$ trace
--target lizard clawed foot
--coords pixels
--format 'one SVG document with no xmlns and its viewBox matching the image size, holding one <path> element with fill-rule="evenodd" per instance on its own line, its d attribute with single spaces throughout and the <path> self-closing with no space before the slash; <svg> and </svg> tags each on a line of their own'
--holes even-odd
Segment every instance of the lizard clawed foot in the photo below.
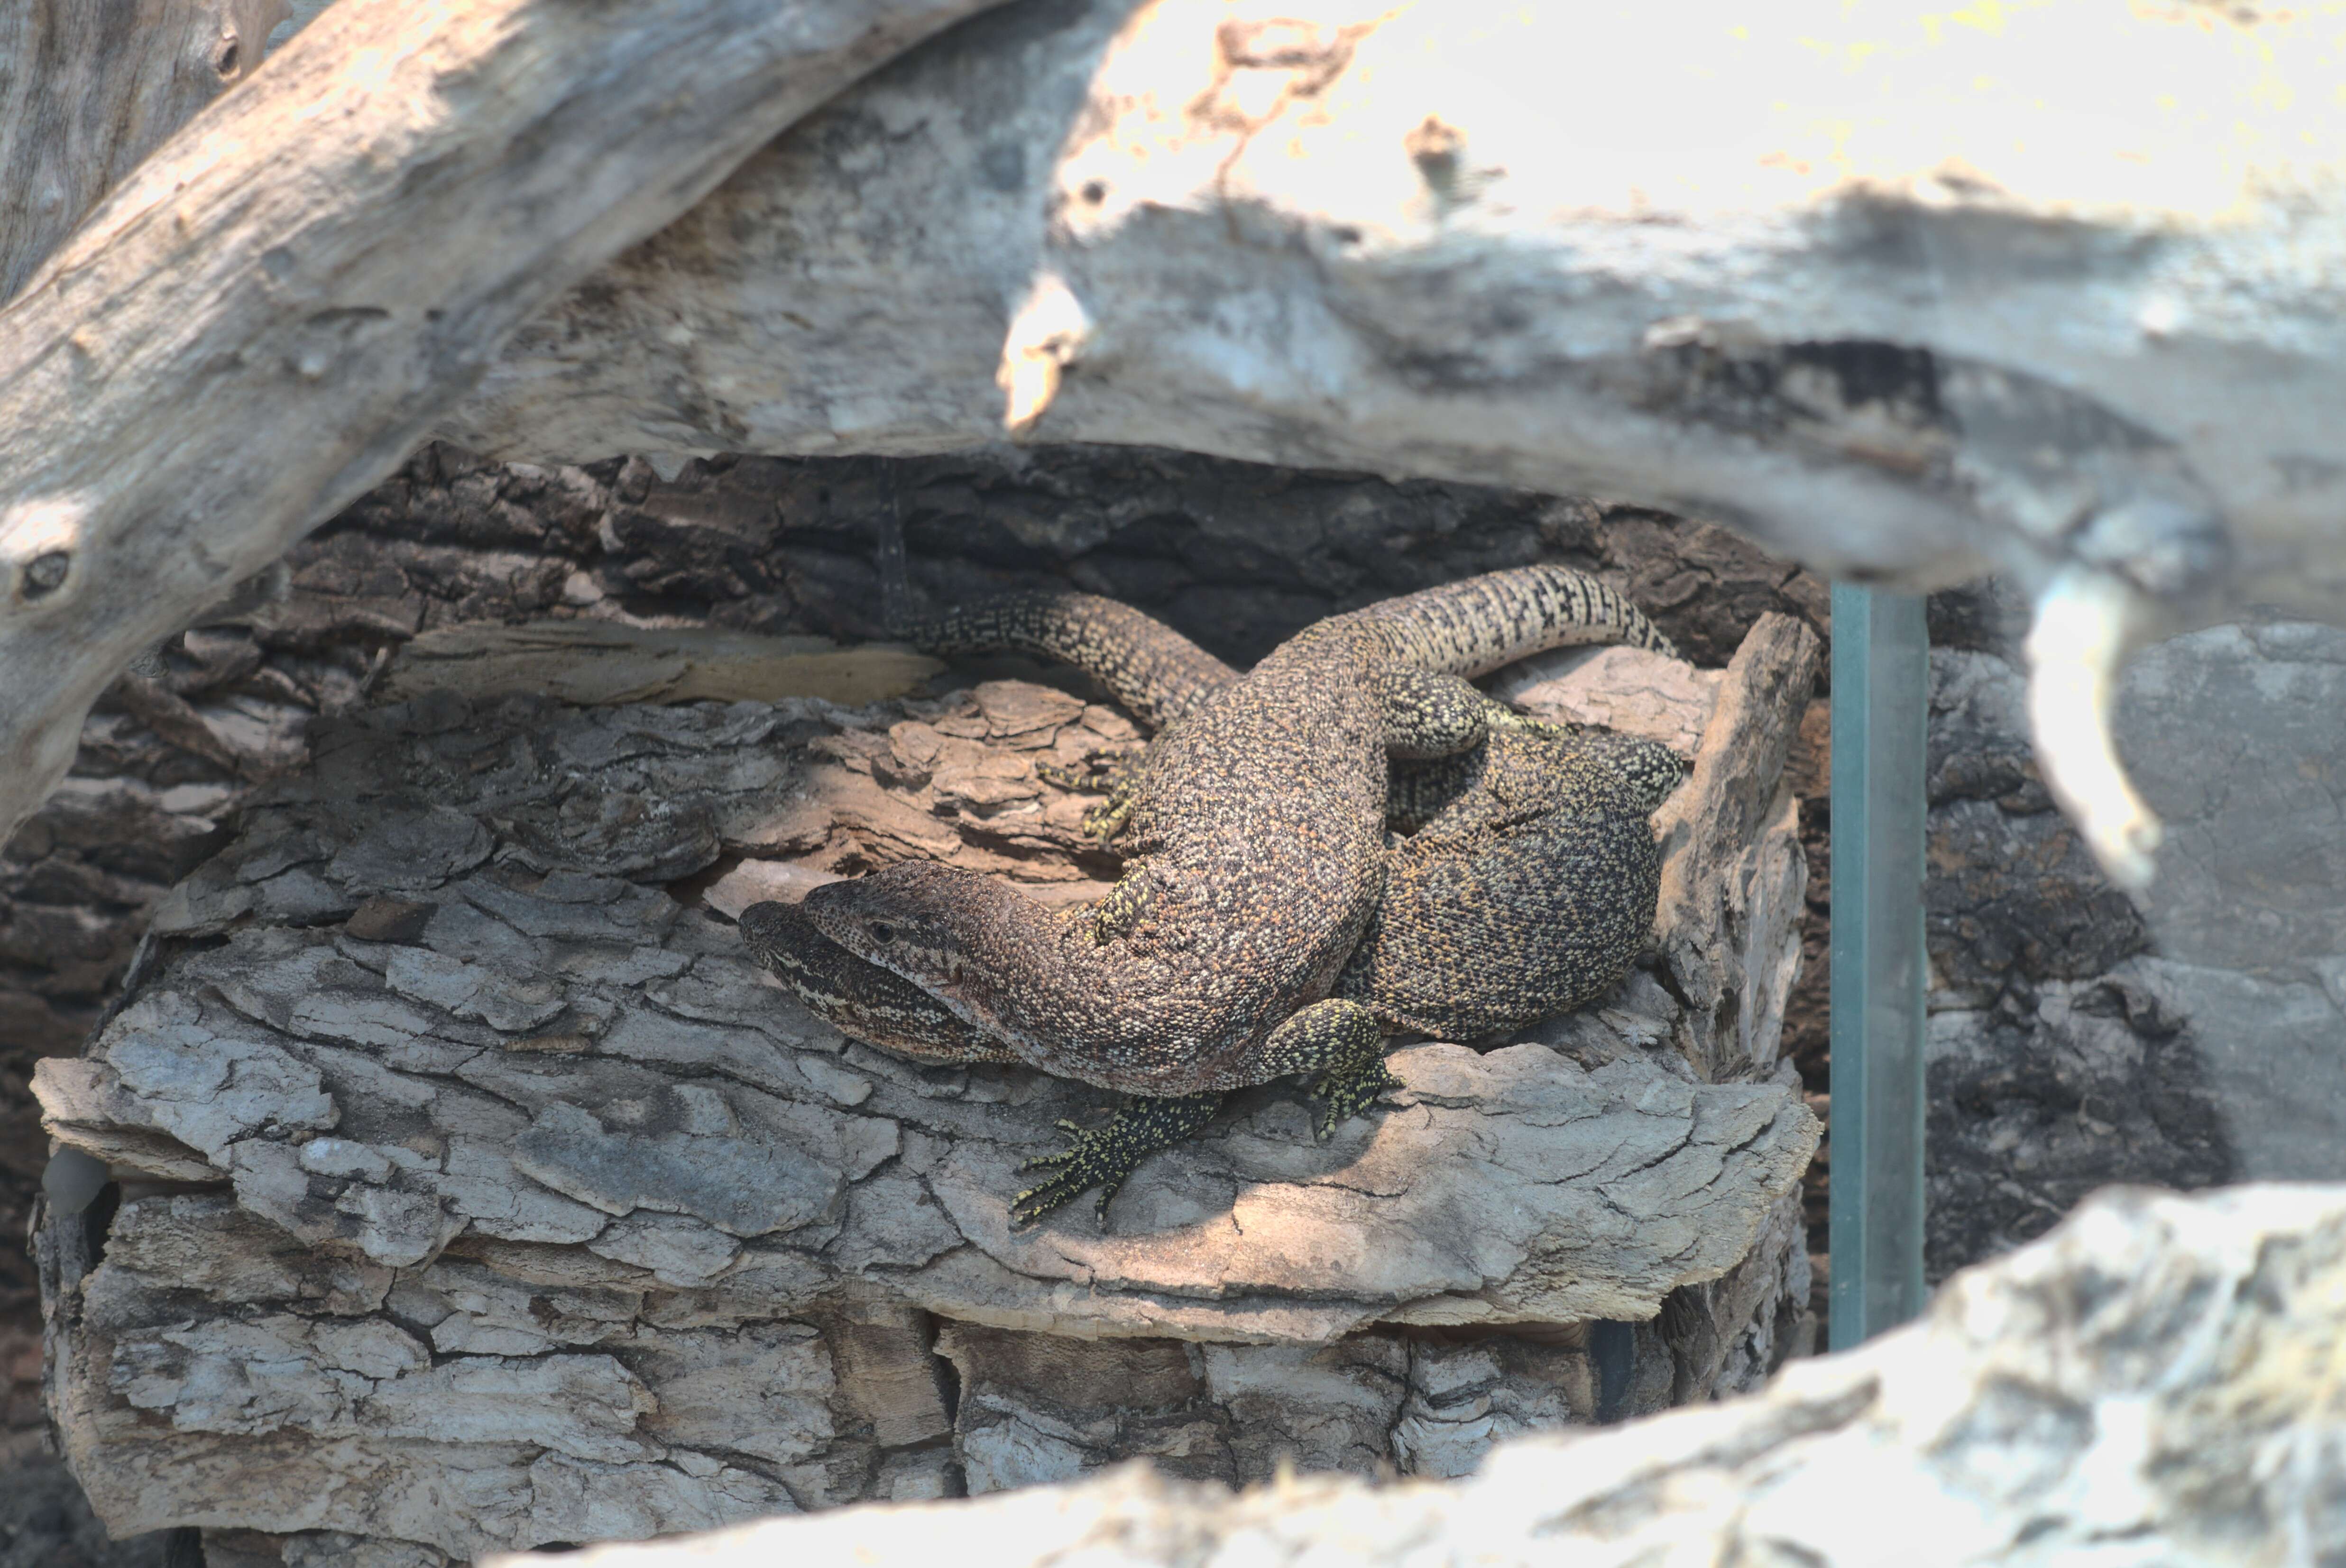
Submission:
<svg viewBox="0 0 2346 1568">
<path fill-rule="evenodd" d="M 1316 1105 L 1315 1138 L 1321 1143 L 1329 1140 L 1338 1124 L 1372 1107 L 1385 1092 L 1405 1088 L 1406 1084 L 1387 1069 L 1382 1057 L 1336 1066 L 1321 1074 L 1307 1093 Z"/>
<path fill-rule="evenodd" d="M 1071 791 L 1105 794 L 1106 799 L 1087 809 L 1080 821 L 1081 831 L 1106 846 L 1123 830 L 1137 804 L 1137 788 L 1134 759 L 1130 754 L 1093 752 L 1085 757 L 1086 773 L 1045 761 L 1035 762 L 1036 774 L 1046 781 Z"/>
<path fill-rule="evenodd" d="M 1128 782 L 1120 781 L 1111 790 L 1107 799 L 1086 809 L 1080 822 L 1081 830 L 1105 846 L 1113 841 L 1128 823 L 1137 806 L 1137 789 Z"/>
<path fill-rule="evenodd" d="M 1338 1123 L 1369 1107 L 1385 1091 L 1405 1086 L 1385 1068 L 1382 1038 L 1375 1016 L 1355 1001 L 1331 998 L 1310 1005 L 1287 1019 L 1265 1043 L 1253 1065 L 1270 1076 L 1300 1072 L 1317 1074 L 1308 1093 L 1318 1106 L 1316 1138 L 1325 1142 Z"/>
<path fill-rule="evenodd" d="M 1135 1167 L 1149 1154 L 1192 1136 L 1209 1122 L 1224 1097 L 1218 1093 L 1160 1098 L 1136 1096 L 1127 1099 L 1106 1126 L 1090 1132 L 1064 1118 L 1056 1125 L 1072 1138 L 1067 1149 L 1030 1158 L 1022 1165 L 1021 1170 L 1056 1170 L 1048 1180 L 1015 1196 L 1010 1206 L 1010 1217 L 1017 1225 L 1034 1222 L 1096 1186 L 1101 1189 L 1095 1208 L 1104 1228 L 1108 1205 Z"/>
</svg>

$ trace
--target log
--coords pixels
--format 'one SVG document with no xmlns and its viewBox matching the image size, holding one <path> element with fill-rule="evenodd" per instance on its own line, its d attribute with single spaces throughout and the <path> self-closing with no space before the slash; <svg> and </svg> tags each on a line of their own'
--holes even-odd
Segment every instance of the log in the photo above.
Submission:
<svg viewBox="0 0 2346 1568">
<path fill-rule="evenodd" d="M 1231 17 L 1209 0 L 1094 0 L 964 31 L 769 154 L 684 225 L 586 283 L 549 313 L 450 433 L 504 454 L 935 450 L 997 438 L 1004 420 L 1041 439 L 1148 442 L 1285 463 L 1461 476 L 1648 500 L 1721 518 L 1821 568 L 1915 587 L 2003 565 L 2038 597 L 2031 718 L 2051 787 L 2122 886 L 2146 883 L 2159 828 L 2120 769 L 2107 732 L 2115 669 L 2143 641 L 2258 603 L 2335 619 L 2346 596 L 2346 537 L 2334 525 L 2346 472 L 2326 411 L 2341 402 L 2339 314 L 2307 291 L 2336 249 L 2334 128 L 2323 119 L 2324 39 L 2310 17 L 2247 9 L 2046 7 L 1973 27 L 1925 11 L 1853 23 L 1821 0 L 1749 18 L 1669 12 L 1596 23 L 1577 15 L 1311 5 L 1270 21 Z M 59 766 L 66 690 L 36 698 L 40 789 Z M 1545 72 L 1566 57 L 1633 89 L 1556 95 Z M 18 554 L 56 573 L 41 514 Z M 2214 156 L 2205 124 L 2239 127 L 2239 155 Z"/>
<path fill-rule="evenodd" d="M 516 0 L 421 5 L 354 0 L 332 9 L 142 165 L 0 311 L 0 427 L 15 433 L 0 510 L 0 822 L 3 839 L 63 778 L 89 704 L 141 649 L 173 633 L 390 471 L 478 376 L 513 328 L 601 263 L 690 206 L 751 149 L 857 76 L 985 0 L 688 0 L 614 8 Z"/>
<path fill-rule="evenodd" d="M 2345 320 L 2312 280 L 2346 268 L 2328 36 L 2310 13 L 2069 3 L 1953 23 L 1925 5 L 1851 15 L 1834 2 L 1637 8 L 1614 16 L 1482 1 L 1418 8 L 1304 0 L 1258 17 L 1211 0 L 1096 1 L 1006 12 L 939 38 L 755 158 L 705 203 L 542 313 L 441 432 L 478 451 L 534 461 L 641 452 L 917 453 L 1001 440 L 1007 413 L 1026 440 L 1151 443 L 1304 467 L 1444 477 L 1640 501 L 1727 523 L 1821 571 L 1914 588 L 2006 569 L 2044 604 L 2035 731 L 2052 784 L 2118 881 L 2143 881 L 2157 830 L 2106 744 L 2110 672 L 2141 641 L 2258 603 L 2332 621 L 2346 615 Z"/>
<path fill-rule="evenodd" d="M 1697 773 L 1671 805 L 1674 861 L 1713 819 L 1744 823 L 1758 852 L 1682 868 L 1700 941 L 1664 943 L 1598 1005 L 1484 1052 L 1440 1042 L 1398 1049 L 1399 1103 L 1317 1145 L 1292 1087 L 1248 1090 L 1198 1143 L 1150 1159 L 1099 1225 L 1086 1203 L 1020 1230 L 1006 1217 L 1022 1158 L 1055 1145 L 1058 1117 L 1101 1115 L 1107 1095 L 1013 1067 L 926 1068 L 843 1041 L 751 965 L 722 911 L 864 866 L 926 855 L 1081 897 L 1107 868 L 1076 830 L 1084 804 L 1035 772 L 1137 738 L 1119 714 L 1059 688 L 1005 679 L 849 709 L 811 697 L 590 708 L 438 689 L 315 728 L 311 768 L 259 792 L 231 842 L 166 898 L 120 1007 L 81 1058 L 40 1067 L 45 1125 L 93 1179 L 56 1201 L 40 1230 L 54 1416 L 97 1514 L 117 1533 L 197 1523 L 223 1561 L 439 1563 L 508 1547 L 655 1534 L 841 1502 L 1019 1486 L 1149 1453 L 1182 1474 L 1245 1481 L 1300 1466 L 1457 1475 L 1502 1434 L 1606 1419 L 1753 1386 L 1806 1335 L 1799 1184 L 1818 1133 L 1772 1036 L 1739 1033 L 1738 1010 L 1682 1003 L 1757 985 L 1756 1015 L 1779 1018 L 1802 869 L 1774 778 L 1708 760 L 1718 752 L 1780 757 L 1817 646 L 1769 617 L 1725 671 L 1690 679 L 1615 660 L 1617 683 L 1568 671 L 1525 700 L 1559 718 L 1638 691 L 1657 733 L 1700 735 Z M 1728 903 L 1776 911 L 1739 926 L 1715 912 Z M 1748 867 L 1780 882 L 1752 903 Z"/>
<path fill-rule="evenodd" d="M 241 80 L 261 63 L 264 39 L 287 9 L 282 0 L 88 0 L 76 5 L 17 5 L 0 14 L 0 301 L 6 301 L 107 190 L 226 87 Z"/>
<path fill-rule="evenodd" d="M 456 692 L 474 702 L 537 692 L 578 704 L 758 699 L 791 696 L 812 697 L 850 708 L 904 693 L 944 667 L 908 648 L 875 646 L 842 650 L 823 637 L 765 636 L 715 628 L 640 628 L 614 621 L 571 620 L 542 621 L 525 626 L 462 626 L 428 631 L 403 646 L 384 674 L 383 695 L 404 701 L 430 692 Z"/>
<path fill-rule="evenodd" d="M 1138 1464 L 1086 1482 L 962 1503 L 852 1509 L 822 1519 L 777 1521 L 694 1540 L 588 1550 L 552 1560 L 581 1568 L 742 1568 L 771 1563 L 851 1561 L 875 1568 L 923 1568 L 947 1556 L 1013 1565 L 1079 1562 L 1127 1568 L 1263 1562 L 1554 1563 L 1598 1568 L 1666 1563 L 2033 1564 L 2107 1558 L 2187 1564 L 2302 1562 L 2337 1534 L 2338 1508 L 2338 1292 L 2346 1289 L 2346 1187 L 2249 1186 L 2186 1199 L 2145 1189 L 2112 1189 L 2036 1244 L 1951 1280 L 1923 1320 L 1851 1352 L 1796 1365 L 1762 1394 L 1711 1410 L 1662 1414 L 1603 1435 L 1522 1438 L 1497 1451 L 1474 1478 L 1451 1485 L 1311 1477 L 1242 1492 L 1162 1478 Z M 492 1559 L 487 1568 L 539 1568 L 536 1557 Z"/>
</svg>

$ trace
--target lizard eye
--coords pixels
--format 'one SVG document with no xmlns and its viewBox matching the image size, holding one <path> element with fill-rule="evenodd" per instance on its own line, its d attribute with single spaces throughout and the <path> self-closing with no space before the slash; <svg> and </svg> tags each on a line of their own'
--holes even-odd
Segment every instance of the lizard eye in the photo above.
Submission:
<svg viewBox="0 0 2346 1568">
<path fill-rule="evenodd" d="M 897 934 L 895 927 L 886 921 L 873 921 L 869 924 L 868 929 L 869 933 L 874 942 L 882 944 L 892 943 L 896 939 Z"/>
</svg>

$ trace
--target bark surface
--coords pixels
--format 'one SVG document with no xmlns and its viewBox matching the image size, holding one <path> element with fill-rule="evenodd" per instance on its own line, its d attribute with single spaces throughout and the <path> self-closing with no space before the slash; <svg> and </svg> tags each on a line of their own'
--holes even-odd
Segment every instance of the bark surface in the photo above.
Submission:
<svg viewBox="0 0 2346 1568">
<path fill-rule="evenodd" d="M 463 1558 L 500 1546 L 649 1534 L 824 1503 L 1015 1486 L 1148 1452 L 1189 1475 L 1261 1479 L 1285 1451 L 1308 1466 L 1461 1474 L 1496 1436 L 1749 1388 L 1798 1341 L 1808 1284 L 1798 1185 L 1817 1134 L 1772 1033 L 1737 1021 L 1780 1016 L 1802 871 L 1779 778 L 1708 759 L 1782 754 L 1817 655 L 1814 637 L 1765 618 L 1726 672 L 1584 667 L 1537 681 L 1524 700 L 1559 718 L 1644 708 L 1661 736 L 1699 735 L 1698 771 L 1658 824 L 1673 847 L 1733 821 L 1749 840 L 1686 873 L 1695 942 L 1669 942 L 1600 1005 L 1484 1054 L 1440 1043 L 1399 1051 L 1403 1102 L 1315 1145 L 1299 1094 L 1250 1090 L 1202 1140 L 1146 1164 L 1100 1230 L 1082 1205 L 1029 1230 L 1006 1223 L 1016 1164 L 1106 1097 L 1012 1068 L 923 1069 L 842 1041 L 759 974 L 719 911 L 866 865 L 919 854 L 1025 880 L 1044 894 L 1096 891 L 1076 823 L 1084 804 L 1034 770 L 1135 738 L 1119 716 L 1057 688 L 1003 680 L 851 710 L 804 697 L 586 708 L 495 695 L 495 658 L 410 660 L 408 700 L 319 726 L 311 769 L 263 789 L 231 843 L 166 899 L 124 1003 L 82 1059 L 43 1064 L 37 1084 L 52 1133 L 107 1164 L 117 1193 L 43 1228 L 55 1410 L 99 1515 L 119 1532 L 191 1522 L 288 1563 L 334 1540 Z M 1753 989 L 1749 1006 L 1681 1003 Z"/>
<path fill-rule="evenodd" d="M 107 190 L 222 89 L 250 75 L 262 60 L 264 39 L 286 11 L 281 0 L 91 0 L 86 4 L 23 4 L 0 15 L 0 301 L 6 301 Z"/>
<path fill-rule="evenodd" d="M 700 1540 L 592 1550 L 564 1559 L 583 1568 L 706 1568 L 840 1558 L 891 1568 L 965 1552 L 1008 1563 L 1222 1564 L 1339 1559 L 1372 1564 L 1466 1561 L 1491 1564 L 1790 1562 L 1839 1568 L 1882 1563 L 2045 1565 L 2109 1558 L 2208 1567 L 2314 1562 L 2346 1522 L 2346 1483 L 2332 1458 L 2346 1427 L 2335 1368 L 2342 1329 L 2334 1303 L 2346 1284 L 2346 1188 L 2247 1187 L 2194 1199 L 2123 1188 L 2098 1198 L 2050 1237 L 1953 1281 L 1923 1320 L 1851 1353 L 1798 1365 L 1760 1396 L 1707 1410 L 1674 1412 L 1596 1436 L 1526 1438 L 1502 1448 L 1473 1478 L 1450 1485 L 1316 1478 L 1242 1492 L 1169 1481 L 1137 1466 L 1081 1485 L 935 1507 L 853 1510 L 827 1519 L 776 1522 Z"/>
</svg>

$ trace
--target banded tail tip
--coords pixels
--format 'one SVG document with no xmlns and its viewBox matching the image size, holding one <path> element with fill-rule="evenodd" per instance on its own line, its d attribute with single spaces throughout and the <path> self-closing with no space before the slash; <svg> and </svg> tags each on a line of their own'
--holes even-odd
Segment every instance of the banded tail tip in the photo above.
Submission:
<svg viewBox="0 0 2346 1568">
<path fill-rule="evenodd" d="M 2151 597 L 2110 574 L 2074 565 L 2060 572 L 2038 596 L 2025 649 L 2029 669 L 2027 704 L 2033 742 L 2048 791 L 2078 827 L 2089 850 L 2110 881 L 2122 891 L 2138 895 L 2152 884 L 2164 830 L 2135 789 L 2116 753 L 2112 722 L 2117 677 L 2127 656 L 2154 635 L 2161 617 Z"/>
</svg>

